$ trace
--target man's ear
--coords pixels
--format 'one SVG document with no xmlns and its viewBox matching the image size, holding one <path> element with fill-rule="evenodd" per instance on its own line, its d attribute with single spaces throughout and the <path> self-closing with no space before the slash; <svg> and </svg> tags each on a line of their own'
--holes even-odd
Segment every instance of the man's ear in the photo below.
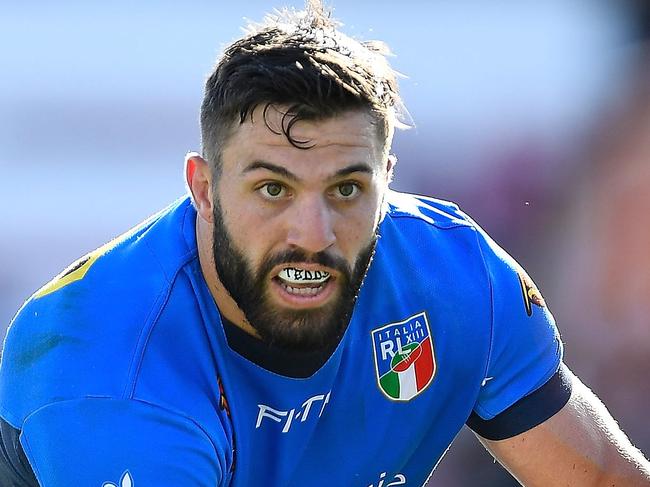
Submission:
<svg viewBox="0 0 650 487">
<path fill-rule="evenodd" d="M 386 181 L 388 185 L 392 182 L 394 171 L 395 166 L 397 163 L 397 159 L 396 155 L 392 154 L 389 154 L 387 158 L 386 165 L 386 171 L 387 169 L 386 176 Z"/>
<path fill-rule="evenodd" d="M 212 173 L 209 165 L 197 152 L 187 152 L 185 159 L 185 173 L 186 183 L 191 194 L 193 202 L 198 214 L 205 220 L 211 223 L 213 219 Z"/>
</svg>

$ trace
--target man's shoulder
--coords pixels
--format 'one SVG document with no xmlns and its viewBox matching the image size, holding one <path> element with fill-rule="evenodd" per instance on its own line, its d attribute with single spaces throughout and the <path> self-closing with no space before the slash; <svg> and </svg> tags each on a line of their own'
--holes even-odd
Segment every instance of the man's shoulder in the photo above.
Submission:
<svg viewBox="0 0 650 487">
<path fill-rule="evenodd" d="M 394 257 L 396 245 L 403 253 L 417 256 L 432 256 L 431 252 L 434 247 L 447 258 L 453 255 L 462 256 L 462 261 L 467 262 L 470 254 L 477 256 L 476 269 L 490 268 L 492 278 L 503 273 L 509 276 L 524 272 L 510 255 L 493 240 L 488 233 L 455 203 L 430 197 L 393 191 L 389 191 L 386 201 L 387 207 L 386 215 L 380 232 L 386 246 L 390 245 Z M 410 244 L 418 241 L 418 245 Z"/>
<path fill-rule="evenodd" d="M 394 191 L 390 190 L 387 194 L 386 202 L 387 206 L 387 215 L 393 219 L 407 218 L 421 222 L 439 229 L 447 229 L 461 227 L 465 227 L 474 228 L 474 222 L 453 202 L 426 196 L 408 193 Z"/>
<path fill-rule="evenodd" d="M 409 284 L 413 290 L 419 288 L 426 301 L 433 284 L 449 291 L 453 286 L 464 299 L 471 295 L 466 290 L 471 288 L 482 294 L 487 283 L 483 252 L 480 244 L 479 227 L 453 203 L 429 197 L 391 191 L 386 200 L 387 205 L 386 214 L 379 230 L 379 238 L 373 262 L 374 275 L 380 283 L 388 279 Z M 453 276 L 452 281 L 439 281 L 446 276 Z"/>
<path fill-rule="evenodd" d="M 110 320 L 118 313 L 125 313 L 133 317 L 163 290 L 171 285 L 179 269 L 196 256 L 196 248 L 193 240 L 188 240 L 183 231 L 183 226 L 193 226 L 195 213 L 187 200 L 181 200 L 162 210 L 113 240 L 77 260 L 32 295 L 18 313 L 14 321 L 44 322 L 55 321 L 59 329 L 79 327 L 80 323 L 102 323 Z"/>
<path fill-rule="evenodd" d="M 183 225 L 193 225 L 194 213 L 188 201 L 179 201 L 112 241 L 78 260 L 35 293 L 23 306 L 10 325 L 5 342 L 0 370 L 0 414 L 12 423 L 21 423 L 25 415 L 47 402 L 82 396 L 113 396 L 124 392 L 148 328 L 152 326 L 172 289 L 178 271 L 197 255 L 195 248 L 183 235 Z"/>
</svg>

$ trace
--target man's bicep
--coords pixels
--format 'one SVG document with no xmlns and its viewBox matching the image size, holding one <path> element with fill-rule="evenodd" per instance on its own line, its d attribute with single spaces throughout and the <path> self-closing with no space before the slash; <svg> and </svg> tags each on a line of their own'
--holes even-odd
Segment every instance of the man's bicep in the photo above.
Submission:
<svg viewBox="0 0 650 487">
<path fill-rule="evenodd" d="M 203 487 L 220 485 L 224 463 L 217 450 L 203 431 L 192 420 L 162 408 L 136 401 L 94 398 L 60 402 L 42 408 L 27 418 L 22 429 L 21 442 L 41 487 L 66 487 L 70 485 L 107 486 L 141 485 Z"/>
<path fill-rule="evenodd" d="M 572 394 L 566 405 L 556 414 L 541 424 L 514 437 L 502 440 L 490 440 L 479 437 L 482 443 L 503 466 L 525 486 L 571 485 L 576 487 L 604 485 L 647 486 L 650 481 L 650 472 L 647 461 L 639 451 L 634 448 L 604 406 L 592 392 L 572 375 Z"/>
</svg>

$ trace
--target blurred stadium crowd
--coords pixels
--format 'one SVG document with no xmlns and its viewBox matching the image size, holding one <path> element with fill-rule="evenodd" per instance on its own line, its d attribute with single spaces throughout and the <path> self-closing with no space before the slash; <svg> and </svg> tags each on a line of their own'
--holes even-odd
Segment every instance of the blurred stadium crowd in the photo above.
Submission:
<svg viewBox="0 0 650 487">
<path fill-rule="evenodd" d="M 532 135 L 504 144 L 505 150 L 490 159 L 487 179 L 478 177 L 471 186 L 458 189 L 456 200 L 474 209 L 475 216 L 534 276 L 558 322 L 563 336 L 566 363 L 604 402 L 631 439 L 647 456 L 650 451 L 650 430 L 647 411 L 650 403 L 650 6 L 645 1 L 626 4 L 627 31 L 620 44 L 612 46 L 625 60 L 621 78 L 611 84 L 580 135 L 560 151 L 553 153 Z M 487 454 L 479 456 L 470 433 L 464 432 L 451 449 L 452 453 L 442 463 L 430 485 L 475 485 L 499 487 L 519 485 L 504 470 L 492 468 L 492 459 Z"/>
<path fill-rule="evenodd" d="M 567 363 L 603 400 L 636 445 L 649 455 L 650 349 L 650 9 L 644 1 L 452 2 L 403 2 L 398 6 L 363 0 L 350 5 L 335 1 L 335 15 L 345 22 L 348 34 L 385 39 L 396 54 L 393 64 L 409 77 L 402 80 L 404 96 L 416 128 L 396 135 L 395 150 L 399 159 L 395 187 L 456 201 L 526 268 L 539 286 L 563 333 Z M 109 7 L 69 1 L 6 5 L 0 15 L 0 213 L 0 332 L 4 329 L 23 299 L 67 264 L 147 216 L 183 192 L 181 168 L 184 152 L 198 147 L 198 112 L 202 82 L 220 46 L 238 35 L 243 15 L 257 20 L 271 4 L 257 0 L 246 6 L 221 6 L 195 0 L 180 7 L 161 2 L 140 2 L 135 7 L 122 0 Z M 517 484 L 493 462 L 468 432 L 463 432 L 442 462 L 430 485 L 503 487 Z M 300 1 L 285 2 L 300 8 Z"/>
</svg>

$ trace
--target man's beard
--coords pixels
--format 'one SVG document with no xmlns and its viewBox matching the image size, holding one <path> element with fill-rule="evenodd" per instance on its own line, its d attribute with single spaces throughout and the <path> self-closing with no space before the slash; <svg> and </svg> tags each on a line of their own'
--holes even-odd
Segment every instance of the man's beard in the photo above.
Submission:
<svg viewBox="0 0 650 487">
<path fill-rule="evenodd" d="M 322 350 L 335 347 L 342 337 L 348 325 L 361 286 L 373 257 L 377 240 L 377 230 L 374 231 L 370 243 L 360 252 L 352 270 L 345 259 L 322 252 L 310 254 L 300 249 L 291 249 L 266 257 L 255 273 L 244 256 L 236 247 L 226 227 L 220 205 L 215 201 L 214 209 L 213 254 L 216 270 L 221 283 L 243 312 L 247 320 L 265 342 L 283 348 L 306 351 Z M 325 305 L 311 309 L 298 309 L 284 308 L 272 302 L 270 294 L 270 271 L 278 265 L 285 264 L 289 267 L 291 263 L 297 264 L 306 263 L 318 264 L 335 270 L 339 273 L 336 283 L 338 295 Z"/>
</svg>

